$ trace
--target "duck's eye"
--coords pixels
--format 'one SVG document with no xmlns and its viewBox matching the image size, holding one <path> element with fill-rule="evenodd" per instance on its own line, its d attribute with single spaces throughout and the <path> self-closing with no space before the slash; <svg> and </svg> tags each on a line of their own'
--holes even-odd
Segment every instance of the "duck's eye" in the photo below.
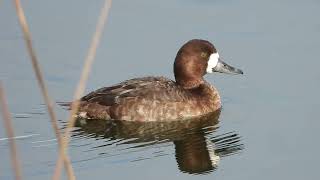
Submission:
<svg viewBox="0 0 320 180">
<path fill-rule="evenodd" d="M 208 53 L 204 52 L 201 52 L 201 57 L 206 58 L 208 57 Z"/>
</svg>

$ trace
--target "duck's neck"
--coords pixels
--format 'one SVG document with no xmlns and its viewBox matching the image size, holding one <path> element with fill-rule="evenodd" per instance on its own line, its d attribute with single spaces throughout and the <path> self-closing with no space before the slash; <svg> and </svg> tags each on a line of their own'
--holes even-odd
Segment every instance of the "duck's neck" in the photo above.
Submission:
<svg viewBox="0 0 320 180">
<path fill-rule="evenodd" d="M 199 87 L 200 85 L 205 83 L 203 76 L 205 75 L 206 71 L 206 67 L 200 63 L 198 63 L 198 60 L 194 59 L 196 57 L 191 57 L 180 52 L 177 56 L 174 63 L 174 73 L 176 82 L 185 89 L 190 89 Z"/>
<path fill-rule="evenodd" d="M 198 78 L 189 78 L 186 80 L 187 79 L 183 79 L 181 78 L 177 77 L 175 78 L 177 83 L 178 84 L 184 88 L 185 89 L 192 89 L 196 88 L 205 83 L 205 81 L 201 78 L 202 79 Z"/>
</svg>

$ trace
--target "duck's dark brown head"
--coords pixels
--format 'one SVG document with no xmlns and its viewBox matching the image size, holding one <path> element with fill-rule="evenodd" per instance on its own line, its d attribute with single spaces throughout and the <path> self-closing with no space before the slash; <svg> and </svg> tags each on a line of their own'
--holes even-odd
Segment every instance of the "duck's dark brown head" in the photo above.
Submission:
<svg viewBox="0 0 320 180">
<path fill-rule="evenodd" d="M 216 49 L 213 44 L 205 40 L 195 39 L 189 41 L 182 46 L 178 52 L 174 64 L 174 72 L 175 78 L 177 83 L 182 86 L 186 89 L 191 89 L 197 87 L 201 84 L 204 83 L 203 76 L 207 73 L 217 72 L 233 74 L 244 74 L 241 70 L 228 65 L 219 59 L 219 55 Z"/>
</svg>

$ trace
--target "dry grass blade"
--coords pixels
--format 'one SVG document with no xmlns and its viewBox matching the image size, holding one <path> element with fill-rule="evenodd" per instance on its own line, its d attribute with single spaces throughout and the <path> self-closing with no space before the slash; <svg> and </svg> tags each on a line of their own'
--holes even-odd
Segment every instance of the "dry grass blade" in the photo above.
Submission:
<svg viewBox="0 0 320 180">
<path fill-rule="evenodd" d="M 17 148 L 14 139 L 14 134 L 13 127 L 12 127 L 10 114 L 5 96 L 4 90 L 1 81 L 0 84 L 0 93 L 1 109 L 3 117 L 4 122 L 4 126 L 9 140 L 9 144 L 11 152 L 11 159 L 13 168 L 15 172 L 15 176 L 17 180 L 21 180 L 22 179 L 20 166 L 19 163 L 19 159 L 17 153 Z"/>
<path fill-rule="evenodd" d="M 54 130 L 58 141 L 60 152 L 60 156 L 62 156 L 67 172 L 69 180 L 70 179 L 75 179 L 71 164 L 69 159 L 64 151 L 63 152 L 62 145 L 62 137 L 61 137 L 57 123 L 57 119 L 54 112 L 53 108 L 53 104 L 49 96 L 49 94 L 44 82 L 44 81 L 35 52 L 32 45 L 31 37 L 27 23 L 21 4 L 19 0 L 14 0 L 17 14 L 23 33 L 27 48 L 29 55 L 30 55 L 34 71 L 35 71 L 36 77 L 42 93 L 48 110 L 51 121 L 52 126 Z"/>
<path fill-rule="evenodd" d="M 97 23 L 96 30 L 93 36 L 92 42 L 85 60 L 80 80 L 79 81 L 78 85 L 74 94 L 73 101 L 70 113 L 68 120 L 68 124 L 64 135 L 63 146 L 65 151 L 67 151 L 68 144 L 69 142 L 70 134 L 75 122 L 75 115 L 77 111 L 79 106 L 79 102 L 78 99 L 81 98 L 82 94 L 84 93 L 85 87 L 93 61 L 96 54 L 96 50 L 99 43 L 109 12 L 110 8 L 111 8 L 112 0 L 105 0 L 105 2 L 100 15 Z M 54 179 L 60 174 L 60 171 L 62 162 L 62 158 L 63 157 L 59 156 L 57 162 Z"/>
</svg>

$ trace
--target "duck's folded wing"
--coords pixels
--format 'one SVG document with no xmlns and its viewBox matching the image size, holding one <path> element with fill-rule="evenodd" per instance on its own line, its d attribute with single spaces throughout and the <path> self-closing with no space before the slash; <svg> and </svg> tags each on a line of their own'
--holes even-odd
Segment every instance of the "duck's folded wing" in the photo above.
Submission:
<svg viewBox="0 0 320 180">
<path fill-rule="evenodd" d="M 116 85 L 108 87 L 101 88 L 97 90 L 90 93 L 82 98 L 81 97 L 81 101 L 84 101 L 93 103 L 97 103 L 101 105 L 107 106 L 111 106 L 115 104 L 121 104 L 130 99 L 143 99 L 149 101 L 166 101 L 168 102 L 173 101 L 177 102 L 187 97 L 183 90 L 173 81 L 162 77 L 146 77 L 144 78 L 140 78 L 132 79 L 128 80 Z"/>
</svg>

